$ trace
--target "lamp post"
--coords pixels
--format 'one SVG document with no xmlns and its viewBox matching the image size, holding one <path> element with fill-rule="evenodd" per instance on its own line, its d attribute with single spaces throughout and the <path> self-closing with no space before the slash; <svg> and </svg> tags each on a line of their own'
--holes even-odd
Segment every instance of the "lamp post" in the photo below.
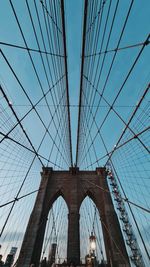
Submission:
<svg viewBox="0 0 150 267">
<path fill-rule="evenodd" d="M 94 234 L 93 233 L 92 231 L 91 234 L 89 238 L 90 244 L 90 254 L 91 258 L 92 266 L 95 266 L 95 257 L 96 243 L 96 238 Z"/>
<path fill-rule="evenodd" d="M 90 253 L 94 254 L 95 256 L 96 244 L 96 238 L 94 234 L 93 233 L 92 231 L 91 234 L 89 238 L 90 242 Z"/>
</svg>

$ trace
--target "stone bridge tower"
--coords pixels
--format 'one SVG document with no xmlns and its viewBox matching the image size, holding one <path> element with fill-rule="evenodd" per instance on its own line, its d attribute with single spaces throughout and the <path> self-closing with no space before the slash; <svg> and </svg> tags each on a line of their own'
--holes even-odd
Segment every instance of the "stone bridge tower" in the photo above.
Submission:
<svg viewBox="0 0 150 267">
<path fill-rule="evenodd" d="M 94 202 L 98 208 L 101 220 L 104 239 L 105 248 L 109 267 L 128 267 L 130 266 L 128 257 L 125 246 L 117 216 L 110 195 L 106 177 L 107 176 L 105 168 L 98 168 L 94 171 L 81 171 L 77 168 L 70 168 L 69 171 L 54 171 L 52 168 L 46 167 L 43 169 L 40 187 L 36 200 L 27 228 L 17 264 L 17 267 L 29 267 L 31 263 L 36 267 L 38 267 L 41 253 L 44 236 L 48 214 L 51 207 L 54 202 L 59 196 L 63 197 L 67 204 L 69 212 L 68 217 L 68 233 L 67 256 L 67 260 L 68 264 L 72 262 L 75 266 L 80 264 L 80 245 L 79 222 L 80 218 L 79 211 L 82 202 L 86 196 L 89 196 Z"/>
</svg>

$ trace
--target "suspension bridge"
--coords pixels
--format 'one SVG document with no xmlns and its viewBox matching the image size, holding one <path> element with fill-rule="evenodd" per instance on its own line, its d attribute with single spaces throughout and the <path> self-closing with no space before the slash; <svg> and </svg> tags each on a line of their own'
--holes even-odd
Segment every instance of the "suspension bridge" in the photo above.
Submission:
<svg viewBox="0 0 150 267">
<path fill-rule="evenodd" d="M 150 50 L 150 30 L 149 1 L 129 0 L 125 1 L 117 0 L 26 0 L 22 1 L 12 0 L 0 1 L 0 143 L 0 266 L 33 267 L 67 266 L 108 267 L 150 267 L 150 207 L 149 120 L 150 108 L 149 104 L 150 72 L 149 66 Z"/>
</svg>

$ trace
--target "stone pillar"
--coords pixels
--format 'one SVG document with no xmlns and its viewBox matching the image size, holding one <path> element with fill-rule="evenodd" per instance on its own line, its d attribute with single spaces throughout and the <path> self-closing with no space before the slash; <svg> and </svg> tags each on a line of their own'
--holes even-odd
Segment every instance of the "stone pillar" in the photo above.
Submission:
<svg viewBox="0 0 150 267">
<path fill-rule="evenodd" d="M 80 263 L 80 237 L 79 230 L 80 232 L 79 225 L 79 215 L 78 211 L 70 211 L 68 215 L 68 236 L 67 253 L 67 262 L 70 263 L 68 264 L 73 263 L 73 265 L 79 265 Z"/>
<path fill-rule="evenodd" d="M 26 232 L 24 238 L 20 253 L 17 264 L 17 267 L 28 267 L 31 265 L 29 264 L 34 264 L 35 267 L 38 267 L 41 253 L 44 236 L 47 218 L 47 213 L 45 209 L 46 203 L 46 197 L 48 182 L 49 180 L 47 176 L 43 176 L 41 180 L 40 189 L 38 193 L 34 207 L 30 217 Z"/>
<path fill-rule="evenodd" d="M 36 200 L 28 225 L 18 260 L 17 267 L 28 267 L 34 263 L 35 267 L 39 267 L 39 263 L 42 247 L 48 212 L 52 204 L 57 198 L 59 195 L 63 195 L 69 208 L 68 223 L 68 234 L 67 257 L 67 262 L 76 265 L 80 265 L 80 250 L 79 217 L 79 208 L 86 194 L 90 194 L 98 208 L 102 224 L 102 228 L 103 232 L 107 258 L 110 266 L 113 267 L 129 267 L 130 265 L 119 223 L 109 191 L 106 176 L 106 172 L 104 168 L 99 168 L 95 171 L 81 171 L 77 168 L 72 168 L 68 171 L 52 171 L 52 168 L 43 168 L 42 178 L 39 191 Z"/>
<path fill-rule="evenodd" d="M 101 190 L 99 197 L 98 203 L 101 221 L 104 238 L 105 248 L 109 266 L 114 267 L 130 267 L 129 259 L 127 253 L 124 240 L 123 237 L 117 215 L 115 211 L 114 207 L 109 190 L 109 189 L 106 176 L 106 174 L 103 169 L 103 175 L 102 173 L 102 169 L 98 167 L 97 172 L 100 176 L 99 181 L 99 186 L 104 190 Z"/>
</svg>

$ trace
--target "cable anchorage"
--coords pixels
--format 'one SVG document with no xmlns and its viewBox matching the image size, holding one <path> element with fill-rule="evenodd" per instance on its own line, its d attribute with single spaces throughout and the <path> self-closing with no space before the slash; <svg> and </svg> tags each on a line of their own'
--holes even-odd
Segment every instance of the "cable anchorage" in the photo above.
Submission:
<svg viewBox="0 0 150 267">
<path fill-rule="evenodd" d="M 116 202 L 116 207 L 119 212 L 119 218 L 121 222 L 122 226 L 122 229 L 125 235 L 126 240 L 125 238 L 126 243 L 130 249 L 131 250 L 131 254 L 130 258 L 136 267 L 146 267 L 142 257 L 142 255 L 135 236 L 132 226 L 130 222 L 129 218 L 120 190 L 111 165 L 109 161 L 106 166 L 107 170 L 107 175 L 108 179 L 110 182 L 109 183 L 112 189 L 112 194 L 114 198 L 115 204 Z M 125 200 L 128 201 L 128 199 Z"/>
</svg>

